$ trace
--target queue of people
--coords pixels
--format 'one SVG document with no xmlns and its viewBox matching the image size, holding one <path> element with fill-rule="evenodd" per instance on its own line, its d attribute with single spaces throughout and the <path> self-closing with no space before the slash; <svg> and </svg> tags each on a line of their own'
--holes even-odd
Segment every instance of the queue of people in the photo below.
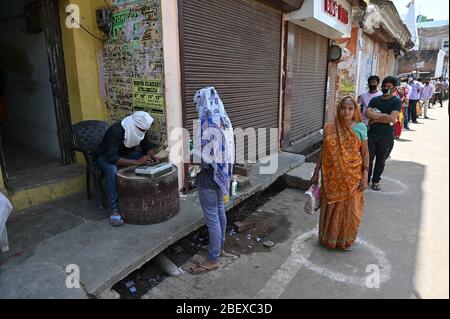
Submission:
<svg viewBox="0 0 450 319">
<path fill-rule="evenodd" d="M 368 91 L 363 94 L 356 100 L 350 96 L 344 97 L 338 104 L 334 121 L 326 125 L 324 131 L 324 143 L 311 181 L 314 185 L 319 185 L 319 178 L 321 174 L 321 205 L 319 227 L 319 239 L 321 244 L 330 249 L 338 248 L 347 251 L 351 250 L 356 238 L 364 211 L 364 192 L 370 186 L 375 191 L 380 191 L 382 187 L 381 183 L 386 161 L 389 157 L 394 147 L 394 139 L 400 137 L 402 129 L 409 129 L 409 122 L 418 123 L 417 105 L 423 102 L 424 106 L 423 116 L 427 120 L 429 106 L 433 98 L 444 96 L 445 88 L 444 81 L 440 80 L 440 90 L 436 93 L 435 89 L 436 85 L 431 84 L 430 78 L 426 78 L 422 83 L 418 81 L 411 75 L 405 85 L 401 85 L 396 77 L 388 76 L 382 81 L 380 89 L 380 78 L 372 75 L 368 80 Z"/>
<path fill-rule="evenodd" d="M 424 104 L 424 119 L 428 118 L 428 111 L 430 104 L 437 96 L 440 100 L 448 87 L 441 80 L 437 90 L 427 77 L 422 85 L 411 76 L 404 86 L 393 76 L 386 77 L 382 82 L 378 76 L 371 76 L 368 80 L 368 91 L 360 96 L 357 101 L 353 96 L 345 96 L 338 104 L 335 119 L 324 127 L 324 143 L 311 182 L 317 186 L 321 175 L 321 208 L 319 226 L 319 239 L 321 244 L 330 249 L 338 248 L 347 251 L 351 250 L 356 238 L 364 211 L 365 199 L 365 192 L 369 186 L 375 191 L 380 191 L 382 187 L 381 183 L 386 161 L 394 148 L 394 139 L 400 136 L 402 129 L 409 129 L 409 122 L 418 123 L 417 105 L 422 100 Z M 224 205 L 224 197 L 228 192 L 233 172 L 235 154 L 232 124 L 217 91 L 212 87 L 207 87 L 198 91 L 195 96 L 200 123 L 198 131 L 198 153 L 201 158 L 201 172 L 197 175 L 196 182 L 198 186 L 199 199 L 209 233 L 209 247 L 207 260 L 190 269 L 190 274 L 199 275 L 219 268 L 219 258 L 224 254 L 225 234 L 227 222 Z M 137 112 L 114 125 L 107 131 L 97 153 L 97 163 L 105 173 L 107 179 L 109 204 L 111 212 L 110 224 L 115 227 L 124 225 L 118 207 L 118 200 L 116 188 L 116 169 L 121 166 L 142 165 L 157 160 L 152 146 L 148 143 L 146 135 L 153 122 L 151 116 L 144 112 Z M 218 152 L 214 152 L 205 157 L 204 148 L 213 141 L 219 144 Z M 135 152 L 135 146 L 141 146 L 141 152 Z"/>
</svg>

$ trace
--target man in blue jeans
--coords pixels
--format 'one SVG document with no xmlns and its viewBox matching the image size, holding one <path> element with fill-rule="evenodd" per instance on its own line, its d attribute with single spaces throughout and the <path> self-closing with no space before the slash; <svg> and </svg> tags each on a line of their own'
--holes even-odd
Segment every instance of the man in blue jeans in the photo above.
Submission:
<svg viewBox="0 0 450 319">
<path fill-rule="evenodd" d="M 235 157 L 234 135 L 231 122 L 225 110 L 223 103 L 214 87 L 205 87 L 196 93 L 194 100 L 197 105 L 200 123 L 194 149 L 193 162 L 200 164 L 201 170 L 196 179 L 199 199 L 203 212 L 209 235 L 208 259 L 189 269 L 190 274 L 198 275 L 213 271 L 220 267 L 220 258 L 224 252 L 227 221 L 224 203 L 224 195 L 228 195 Z"/>
<path fill-rule="evenodd" d="M 132 115 L 113 125 L 108 129 L 100 144 L 96 153 L 97 162 L 99 166 L 103 171 L 106 177 L 109 208 L 111 212 L 110 222 L 113 227 L 118 227 L 123 226 L 123 221 L 119 209 L 119 203 L 116 178 L 118 167 L 125 167 L 137 165 L 145 165 L 151 162 L 159 162 L 155 157 L 155 152 L 147 137 L 147 132 L 153 123 L 153 118 L 146 112 L 137 112 Z M 136 151 L 137 146 L 141 146 L 141 151 Z"/>
</svg>

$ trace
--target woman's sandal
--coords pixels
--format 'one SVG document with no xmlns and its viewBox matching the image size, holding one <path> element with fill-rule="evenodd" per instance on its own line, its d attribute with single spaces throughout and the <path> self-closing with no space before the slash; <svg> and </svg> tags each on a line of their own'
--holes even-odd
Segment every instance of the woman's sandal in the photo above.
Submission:
<svg viewBox="0 0 450 319">
<path fill-rule="evenodd" d="M 203 263 L 204 264 L 199 264 L 195 267 L 189 269 L 189 273 L 193 274 L 194 275 L 199 275 L 207 273 L 211 271 L 217 270 L 220 266 L 221 265 L 219 265 L 212 267 L 208 267 Z"/>
<path fill-rule="evenodd" d="M 372 183 L 372 189 L 375 191 L 379 191 L 381 190 L 381 186 L 380 183 Z"/>
</svg>

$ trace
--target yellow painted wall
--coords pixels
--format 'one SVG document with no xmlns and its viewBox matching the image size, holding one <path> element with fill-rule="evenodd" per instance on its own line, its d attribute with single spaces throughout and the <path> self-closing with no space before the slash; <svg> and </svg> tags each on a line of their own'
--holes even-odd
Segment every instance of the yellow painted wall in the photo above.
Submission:
<svg viewBox="0 0 450 319">
<path fill-rule="evenodd" d="M 95 13 L 96 9 L 107 6 L 104 0 L 59 0 L 62 37 L 65 60 L 69 100 L 72 122 L 73 124 L 85 120 L 105 120 L 107 117 L 105 102 L 100 93 L 99 66 L 99 60 L 102 43 L 87 32 L 81 28 L 68 28 L 66 25 L 66 20 L 69 14 L 64 11 L 69 4 L 76 4 L 80 9 L 80 19 L 79 23 L 98 38 L 102 39 L 104 35 L 97 27 Z M 80 153 L 76 153 L 76 158 L 78 163 L 84 163 L 84 159 Z"/>
<path fill-rule="evenodd" d="M 3 176 L 2 172 L 2 168 L 0 166 L 0 192 L 2 192 L 7 198 L 8 196 L 8 194 L 4 184 Z"/>
<path fill-rule="evenodd" d="M 60 14 L 64 53 L 65 57 L 66 71 L 69 93 L 69 100 L 73 124 L 83 120 L 102 120 L 106 119 L 106 111 L 105 102 L 100 94 L 99 77 L 99 58 L 101 50 L 101 42 L 93 37 L 87 32 L 81 28 L 67 28 L 66 23 L 67 13 L 62 11 L 70 4 L 75 4 L 79 6 L 80 10 L 80 24 L 90 31 L 93 34 L 99 38 L 103 38 L 103 33 L 97 29 L 95 13 L 96 9 L 107 5 L 104 0 L 60 0 Z"/>
</svg>

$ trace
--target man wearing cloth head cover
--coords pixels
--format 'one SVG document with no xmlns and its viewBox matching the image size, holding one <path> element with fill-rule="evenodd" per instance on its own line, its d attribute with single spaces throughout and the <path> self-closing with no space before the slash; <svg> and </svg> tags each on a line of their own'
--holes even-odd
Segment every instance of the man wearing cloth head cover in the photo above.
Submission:
<svg viewBox="0 0 450 319">
<path fill-rule="evenodd" d="M 98 166 L 103 170 L 106 177 L 109 208 L 111 211 L 111 217 L 110 221 L 112 226 L 118 227 L 123 225 L 123 221 L 120 215 L 118 201 L 116 178 L 118 167 L 124 167 L 138 165 L 144 165 L 150 162 L 159 162 L 155 157 L 155 152 L 147 137 L 147 132 L 153 123 L 154 119 L 146 112 L 139 111 L 127 117 L 120 122 L 113 124 L 107 131 L 100 144 L 96 154 Z M 141 151 L 135 151 L 137 146 L 141 146 Z"/>
<path fill-rule="evenodd" d="M 369 185 L 372 180 L 372 189 L 377 191 L 381 190 L 380 183 L 382 174 L 385 166 L 385 162 L 389 156 L 394 146 L 394 132 L 393 125 L 397 120 L 402 108 L 402 103 L 399 97 L 393 96 L 397 83 L 397 78 L 390 76 L 383 80 L 382 87 L 382 96 L 373 98 L 368 107 L 366 113 L 366 117 L 370 120 L 369 124 L 370 128 L 368 133 L 369 141 L 370 164 L 369 171 Z M 375 166 L 372 164 L 376 158 Z"/>
</svg>

